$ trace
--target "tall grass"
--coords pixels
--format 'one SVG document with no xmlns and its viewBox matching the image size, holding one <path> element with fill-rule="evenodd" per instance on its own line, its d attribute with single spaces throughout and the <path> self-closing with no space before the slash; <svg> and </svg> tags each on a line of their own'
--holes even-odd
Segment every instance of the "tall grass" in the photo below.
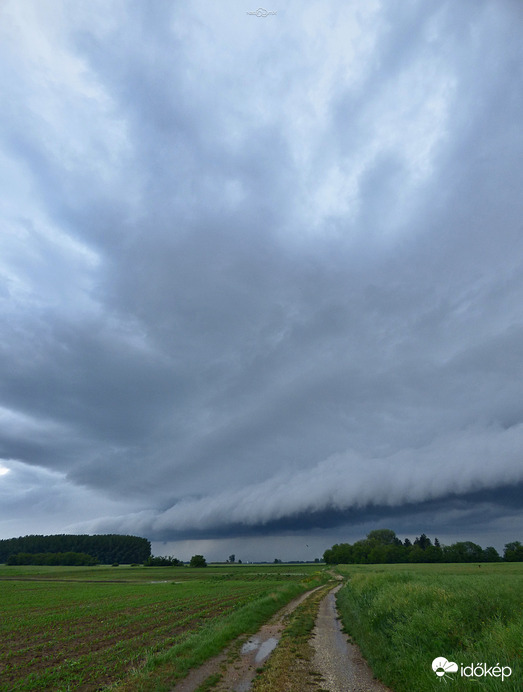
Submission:
<svg viewBox="0 0 523 692">
<path fill-rule="evenodd" d="M 396 692 L 420 692 L 449 689 L 462 690 L 482 690 L 510 692 L 523 689 L 522 647 L 523 643 L 523 566 L 483 565 L 482 569 L 456 566 L 440 569 L 438 565 L 429 565 L 420 569 L 379 566 L 356 570 L 347 567 L 344 571 L 349 574 L 349 583 L 338 593 L 338 606 L 345 629 L 360 646 L 376 675 Z M 461 676 L 461 667 L 485 662 L 488 666 L 510 666 L 513 675 L 504 678 L 480 674 L 476 679 Z M 431 668 L 432 660 L 441 656 L 458 664 L 459 670 L 439 678 Z"/>
</svg>

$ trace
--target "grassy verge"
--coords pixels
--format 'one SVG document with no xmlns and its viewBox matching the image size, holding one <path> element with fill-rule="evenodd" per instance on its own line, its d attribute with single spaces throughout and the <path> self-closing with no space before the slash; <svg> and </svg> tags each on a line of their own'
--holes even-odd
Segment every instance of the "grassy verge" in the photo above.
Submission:
<svg viewBox="0 0 523 692">
<path fill-rule="evenodd" d="M 396 692 L 421 692 L 447 689 L 510 692 L 523 689 L 522 645 L 523 641 L 523 565 L 450 566 L 427 565 L 416 567 L 379 565 L 354 568 L 347 566 L 339 569 L 351 579 L 338 595 L 338 607 L 346 630 L 357 643 L 376 674 Z M 439 678 L 432 669 L 432 661 L 439 656 L 458 664 L 458 671 Z M 478 663 L 485 663 L 487 668 L 510 666 L 512 674 L 504 679 L 479 671 Z M 467 676 L 472 663 L 476 669 L 476 676 Z M 461 666 L 465 666 L 465 676 L 461 674 Z"/>
</svg>

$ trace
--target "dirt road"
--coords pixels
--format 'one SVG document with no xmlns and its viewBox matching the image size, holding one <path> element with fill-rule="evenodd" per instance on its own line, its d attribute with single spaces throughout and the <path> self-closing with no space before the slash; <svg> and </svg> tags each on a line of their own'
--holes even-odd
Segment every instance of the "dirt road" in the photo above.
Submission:
<svg viewBox="0 0 523 692">
<path fill-rule="evenodd" d="M 241 646 L 238 657 L 228 662 L 235 645 L 229 647 L 220 655 L 209 660 L 199 668 L 194 670 L 184 679 L 179 682 L 172 692 L 195 692 L 202 683 L 214 674 L 222 672 L 222 678 L 212 689 L 218 692 L 246 692 L 250 689 L 252 681 L 256 675 L 257 669 L 261 667 L 277 645 L 292 612 L 307 598 L 318 589 L 313 589 L 290 602 L 275 615 Z"/>
<path fill-rule="evenodd" d="M 326 595 L 321 602 L 311 642 L 315 652 L 312 663 L 314 669 L 323 675 L 322 689 L 331 692 L 391 692 L 388 688 L 378 681 L 374 679 L 372 671 L 362 656 L 358 647 L 348 642 L 346 635 L 342 632 L 340 623 L 337 617 L 335 595 L 342 585 L 338 585 Z"/>
<path fill-rule="evenodd" d="M 347 637 L 343 633 L 337 616 L 335 594 L 342 586 L 338 583 L 320 601 L 314 629 L 308 647 L 312 654 L 305 662 L 303 656 L 287 663 L 287 676 L 279 677 L 278 689 L 268 680 L 264 683 L 264 674 L 257 680 L 256 689 L 271 692 L 304 692 L 303 679 L 293 675 L 293 669 L 303 671 L 306 666 L 307 691 L 340 692 L 392 692 L 374 678 L 371 670 L 361 655 L 358 647 L 347 642 Z M 319 589 L 314 589 L 291 602 L 281 610 L 253 636 L 243 643 L 230 646 L 223 653 L 192 672 L 174 688 L 173 692 L 194 692 L 213 675 L 220 679 L 206 689 L 222 692 L 248 692 L 258 671 L 266 663 L 279 641 L 295 610 Z"/>
</svg>

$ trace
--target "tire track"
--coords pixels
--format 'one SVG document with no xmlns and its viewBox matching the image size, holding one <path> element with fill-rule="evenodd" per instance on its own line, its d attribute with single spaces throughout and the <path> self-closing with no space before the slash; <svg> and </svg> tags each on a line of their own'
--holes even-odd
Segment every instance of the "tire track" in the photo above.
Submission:
<svg viewBox="0 0 523 692">
<path fill-rule="evenodd" d="M 392 692 L 374 677 L 371 668 L 363 658 L 359 647 L 347 641 L 347 637 L 342 631 L 341 624 L 339 620 L 336 605 L 335 595 L 342 585 L 339 584 L 327 594 L 321 602 L 316 620 L 316 625 L 310 642 L 314 650 L 312 665 L 323 676 L 322 689 L 331 692 Z"/>
</svg>

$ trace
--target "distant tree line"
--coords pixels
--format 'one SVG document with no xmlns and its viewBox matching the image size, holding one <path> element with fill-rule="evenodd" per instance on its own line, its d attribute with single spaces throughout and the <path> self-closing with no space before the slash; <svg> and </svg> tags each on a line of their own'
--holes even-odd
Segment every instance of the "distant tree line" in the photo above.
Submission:
<svg viewBox="0 0 523 692">
<path fill-rule="evenodd" d="M 458 542 L 451 545 L 441 545 L 436 537 L 433 542 L 423 533 L 412 542 L 407 537 L 403 542 L 397 537 L 395 532 L 389 529 L 379 529 L 370 532 L 365 539 L 360 540 L 351 545 L 347 543 L 335 544 L 324 552 L 323 559 L 328 564 L 369 564 L 392 563 L 428 563 L 445 562 L 450 563 L 473 562 L 494 562 L 502 560 L 509 561 L 523 561 L 523 545 L 518 541 L 506 544 L 503 559 L 495 548 L 490 546 L 484 549 L 480 546 L 470 541 Z"/>
<path fill-rule="evenodd" d="M 141 537 L 111 534 L 103 535 L 79 535 L 62 534 L 49 536 L 37 535 L 32 535 L 16 538 L 0 540 L 0 563 L 7 563 L 11 555 L 24 554 L 34 555 L 39 554 L 82 553 L 96 559 L 100 563 L 106 564 L 121 563 L 142 563 L 151 556 L 151 545 L 149 540 Z"/>
<path fill-rule="evenodd" d="M 12 554 L 8 557 L 6 565 L 56 565 L 73 566 L 92 566 L 100 564 L 98 559 L 90 555 L 84 553 L 72 552 L 64 553 L 22 553 Z"/>
<path fill-rule="evenodd" d="M 171 556 L 168 557 L 164 556 L 150 556 L 143 562 L 144 566 L 150 566 L 154 567 L 159 566 L 182 566 L 184 565 L 183 561 Z"/>
<path fill-rule="evenodd" d="M 180 566 L 185 566 L 183 561 L 171 556 L 167 557 L 163 556 L 150 556 L 143 564 L 148 567 Z M 206 567 L 207 565 L 206 559 L 201 555 L 193 555 L 189 563 L 189 567 Z"/>
</svg>

